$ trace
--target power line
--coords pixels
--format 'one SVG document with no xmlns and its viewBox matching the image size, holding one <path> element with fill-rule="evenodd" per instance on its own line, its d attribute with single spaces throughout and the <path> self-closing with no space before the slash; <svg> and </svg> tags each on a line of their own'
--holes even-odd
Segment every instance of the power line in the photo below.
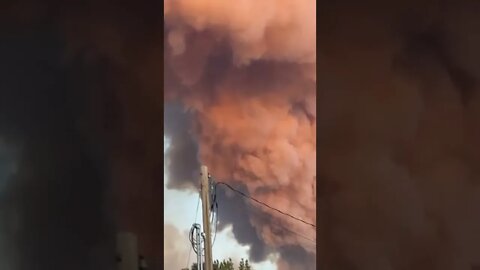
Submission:
<svg viewBox="0 0 480 270">
<path fill-rule="evenodd" d="M 199 204 L 200 200 L 200 194 L 197 200 L 196 212 L 195 217 L 194 224 L 195 224 L 197 220 Z M 190 269 L 190 261 L 191 253 L 192 249 L 189 249 L 189 253 L 188 257 L 187 264 L 186 268 Z M 194 244 L 191 239 L 190 236 L 192 233 L 192 231 L 190 231 L 189 236 L 190 243 L 195 250 L 194 245 Z"/>
<path fill-rule="evenodd" d="M 294 231 L 288 228 L 281 222 L 277 223 L 272 224 L 275 230 L 284 230 L 292 234 L 294 234 L 306 240 L 311 242 L 312 244 L 316 246 L 316 240 L 313 239 L 300 233 Z M 267 219 L 266 217 L 260 215 L 256 217 L 266 221 Z"/>
<path fill-rule="evenodd" d="M 215 242 L 217 233 L 218 217 L 218 203 L 214 204 L 216 205 L 216 211 L 214 215 L 215 215 L 215 220 L 214 227 L 215 225 L 215 230 L 212 246 L 213 247 Z M 213 224 L 213 221 L 212 222 Z"/>
<path fill-rule="evenodd" d="M 216 232 L 217 234 L 218 214 L 219 214 L 217 196 L 217 190 L 216 188 L 218 184 L 223 184 L 227 186 L 233 190 L 240 193 L 243 195 L 245 194 L 233 188 L 227 184 L 222 182 L 217 183 L 212 179 L 210 175 L 209 174 L 210 181 L 211 179 L 210 185 L 214 187 L 213 188 L 211 198 L 212 203 L 211 204 L 210 208 L 215 216 L 215 219 L 212 215 L 212 223 L 214 219 L 215 221 L 215 235 L 213 243 L 214 241 L 215 243 Z M 281 223 L 274 223 L 274 228 L 278 229 L 282 229 L 290 233 L 300 237 L 310 242 L 315 246 L 316 246 L 316 240 L 310 238 L 304 235 L 291 230 L 285 226 Z M 254 199 L 254 200 L 258 202 L 259 201 Z M 251 197 L 249 196 L 247 195 L 247 197 Z M 281 210 L 275 209 L 279 211 Z"/>
<path fill-rule="evenodd" d="M 316 247 L 316 240 L 314 240 L 304 235 L 291 230 L 284 226 L 279 224 L 275 224 L 279 227 L 283 229 L 300 237 L 306 240 L 312 242 Z"/>
<path fill-rule="evenodd" d="M 200 225 L 198 224 L 193 224 L 193 225 L 191 228 L 189 235 L 189 240 L 192 246 L 192 247 L 196 254 L 197 254 L 202 251 L 201 248 L 197 248 L 197 245 L 201 243 L 201 240 L 200 242 L 195 239 L 194 234 L 195 236 L 195 231 L 199 231 L 200 229 Z"/>
<path fill-rule="evenodd" d="M 198 198 L 197 197 L 197 202 L 196 211 L 194 223 L 196 223 L 198 214 L 198 211 L 200 199 L 200 194 Z"/>
<path fill-rule="evenodd" d="M 215 231 L 212 246 L 213 248 L 216 239 L 218 222 L 218 206 L 216 190 L 216 185 L 214 185 L 214 183 L 212 179 L 211 178 L 210 186 L 214 188 L 212 189 L 211 202 L 211 206 L 212 218 L 211 223 L 216 222 L 214 223 L 215 229 Z"/>
<path fill-rule="evenodd" d="M 282 229 L 288 232 L 296 235 L 306 240 L 312 242 L 315 246 L 316 244 L 316 240 L 310 238 L 304 235 L 291 230 L 287 228 L 287 227 L 280 223 L 277 223 L 273 226 Z M 215 213 L 216 221 L 218 224 L 218 204 L 217 199 L 216 186 L 217 184 L 214 184 L 214 188 L 213 192 L 211 209 L 215 209 L 216 210 L 212 212 Z M 215 237 L 217 232 L 216 229 L 216 225 L 215 228 Z M 224 183 L 220 182 L 218 184 L 222 183 L 223 184 L 225 184 Z"/>
<path fill-rule="evenodd" d="M 305 224 L 309 225 L 315 228 L 317 226 L 304 220 L 287 213 L 280 210 L 271 206 L 252 197 L 234 188 L 228 184 L 224 182 L 218 182 L 215 184 L 215 188 L 217 184 L 218 185 L 222 184 L 226 186 L 232 190 L 233 191 L 238 193 L 243 196 L 256 202 L 259 204 L 263 205 L 268 208 L 278 212 L 284 215 L 301 222 Z"/>
</svg>

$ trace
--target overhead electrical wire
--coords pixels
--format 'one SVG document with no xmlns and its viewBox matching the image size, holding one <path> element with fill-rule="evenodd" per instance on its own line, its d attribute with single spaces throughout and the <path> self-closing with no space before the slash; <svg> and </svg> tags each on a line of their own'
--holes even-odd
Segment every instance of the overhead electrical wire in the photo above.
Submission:
<svg viewBox="0 0 480 270">
<path fill-rule="evenodd" d="M 212 248 L 215 243 L 217 233 L 218 219 L 218 206 L 216 190 L 216 186 L 215 182 L 211 176 L 210 174 L 209 177 L 209 181 L 211 198 L 210 199 L 211 203 L 210 210 L 212 214 L 211 224 L 213 224 L 215 229 L 214 234 L 213 242 L 212 244 Z"/>
<path fill-rule="evenodd" d="M 278 223 L 273 226 L 277 226 L 282 229 L 287 231 L 300 237 L 316 245 L 316 240 L 310 238 L 304 235 L 297 232 L 291 230 L 285 226 L 280 223 Z"/>
<path fill-rule="evenodd" d="M 251 200 L 255 201 L 255 202 L 264 206 L 275 211 L 279 212 L 281 214 L 289 217 L 296 220 L 308 225 L 309 225 L 314 228 L 316 228 L 316 225 L 308 222 L 300 218 L 294 216 L 283 211 L 273 207 L 250 196 L 241 191 L 238 190 L 234 188 L 230 185 L 224 182 L 216 182 L 215 187 L 215 189 L 217 185 L 224 185 L 233 191 Z"/>
<path fill-rule="evenodd" d="M 197 255 L 199 251 L 197 248 L 197 244 L 199 244 L 195 238 L 194 233 L 195 235 L 195 230 L 200 230 L 200 228 L 195 226 L 195 223 L 190 230 L 189 235 L 189 240 L 192 246 L 192 248 Z M 201 250 L 200 251 L 201 253 Z"/>
<path fill-rule="evenodd" d="M 189 240 L 191 244 L 193 249 L 195 250 L 196 249 L 193 235 L 192 234 L 194 229 L 193 225 L 192 227 L 189 234 Z M 200 194 L 197 200 L 196 212 L 195 217 L 194 224 L 196 223 L 198 214 L 199 205 L 200 199 Z M 188 257 L 187 264 L 186 268 L 190 269 L 190 261 L 191 253 L 192 249 L 189 249 L 189 253 Z"/>
<path fill-rule="evenodd" d="M 288 228 L 288 226 L 283 222 L 278 222 L 272 223 L 270 219 L 267 217 L 261 215 L 257 215 L 256 217 L 263 220 L 264 221 L 269 222 L 274 229 L 275 230 L 283 230 L 287 232 L 298 236 L 310 242 L 315 245 L 316 245 L 316 240 L 309 237 L 300 233 L 294 231 Z"/>
<path fill-rule="evenodd" d="M 236 189 L 230 185 L 224 182 L 216 182 L 209 173 L 209 181 L 210 207 L 211 217 L 209 221 L 214 227 L 214 236 L 212 246 L 212 248 L 214 244 L 216 239 L 218 222 L 218 212 L 217 189 L 217 185 L 223 185 L 246 198 L 251 200 L 266 207 L 279 213 L 295 220 L 311 226 L 316 229 L 316 225 L 308 222 L 300 218 L 294 216 L 258 200 L 248 195 L 243 192 Z M 195 218 L 195 222 L 191 229 L 189 233 L 189 240 L 193 249 L 195 253 L 202 252 L 202 250 L 197 250 L 197 241 L 194 236 L 195 231 L 196 229 L 201 230 L 197 227 L 195 225 L 197 219 L 200 195 L 197 202 L 197 206 Z M 278 228 L 281 228 L 306 240 L 311 242 L 316 246 L 316 241 L 304 235 L 291 230 L 281 224 L 277 224 L 273 225 Z M 191 252 L 191 248 L 190 250 L 188 258 L 187 268 L 189 267 Z M 202 232 L 202 237 L 205 242 L 205 236 Z"/>
<path fill-rule="evenodd" d="M 249 196 L 242 192 L 232 187 L 228 184 L 223 182 L 215 182 L 211 176 L 209 176 L 211 181 L 210 180 L 210 185 L 212 185 L 213 189 L 211 197 L 211 205 L 210 209 L 212 213 L 212 221 L 215 214 L 215 232 L 214 241 L 215 243 L 216 232 L 217 234 L 218 212 L 217 190 L 216 186 L 222 184 L 228 187 L 232 190 L 242 195 L 243 196 L 253 200 L 256 202 L 266 206 L 271 209 L 278 211 L 283 214 L 314 227 L 316 227 L 315 225 L 304 221 L 291 215 L 270 206 Z M 302 234 L 296 232 L 289 229 L 285 226 L 280 223 L 276 223 L 275 226 L 298 236 L 306 240 L 311 242 L 316 246 L 316 240 L 310 238 Z"/>
</svg>

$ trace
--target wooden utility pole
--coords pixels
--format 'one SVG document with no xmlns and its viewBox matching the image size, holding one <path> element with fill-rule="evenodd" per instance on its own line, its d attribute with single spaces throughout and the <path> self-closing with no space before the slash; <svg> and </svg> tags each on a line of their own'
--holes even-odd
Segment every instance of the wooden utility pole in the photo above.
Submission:
<svg viewBox="0 0 480 270">
<path fill-rule="evenodd" d="M 205 250 L 205 270 L 213 270 L 212 249 L 211 235 L 210 222 L 210 190 L 208 168 L 205 166 L 201 166 L 201 193 L 203 213 L 203 225 L 205 236 L 204 248 Z"/>
</svg>

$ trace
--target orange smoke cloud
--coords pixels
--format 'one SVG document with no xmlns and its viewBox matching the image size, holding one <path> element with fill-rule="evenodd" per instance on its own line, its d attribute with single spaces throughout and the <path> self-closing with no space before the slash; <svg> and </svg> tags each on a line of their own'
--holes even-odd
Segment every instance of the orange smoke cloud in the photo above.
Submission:
<svg viewBox="0 0 480 270">
<path fill-rule="evenodd" d="M 241 103 L 231 99 L 227 100 L 223 99 L 217 104 L 200 111 L 200 123 L 203 131 L 200 135 L 200 159 L 210 165 L 213 174 L 220 179 L 238 179 L 247 184 L 250 193 L 255 197 L 269 204 L 288 212 L 307 219 L 311 224 L 315 222 L 315 159 L 315 126 L 309 119 L 296 117 L 289 112 L 290 106 L 284 101 L 275 102 L 256 99 L 243 98 Z M 287 226 L 312 236 L 314 231 L 302 224 L 285 219 Z M 273 237 L 274 244 L 280 244 L 286 240 Z M 267 192 L 262 191 L 265 187 L 273 189 Z M 241 146 L 241 150 L 233 150 Z"/>
<path fill-rule="evenodd" d="M 192 31 L 198 32 L 209 31 L 215 31 L 217 38 L 226 38 L 234 53 L 235 62 L 239 64 L 247 64 L 253 60 L 271 60 L 310 64 L 315 63 L 316 55 L 316 27 L 315 23 L 316 1 L 307 0 L 295 1 L 288 0 L 250 1 L 244 1 L 233 4 L 229 2 L 218 0 L 202 0 L 198 1 L 190 0 L 166 0 L 164 6 L 164 14 L 167 22 L 174 30 L 168 34 L 168 40 L 175 53 L 181 53 L 185 48 L 185 35 Z"/>
<path fill-rule="evenodd" d="M 223 181 L 238 181 L 245 185 L 251 195 L 266 203 L 315 224 L 316 153 L 315 72 L 316 48 L 315 1 L 243 1 L 234 5 L 229 2 L 213 0 L 187 1 L 165 1 L 166 44 L 166 67 L 174 74 L 165 80 L 176 78 L 183 84 L 182 89 L 165 89 L 168 97 L 179 97 L 195 114 L 195 132 L 199 145 L 199 154 L 201 162 L 208 165 L 214 177 Z M 316 248 L 298 236 L 278 234 L 272 224 L 252 218 L 251 222 L 265 241 L 273 247 L 299 245 L 314 255 Z M 315 239 L 315 231 L 312 227 L 273 213 L 266 208 L 262 211 L 292 230 Z"/>
</svg>

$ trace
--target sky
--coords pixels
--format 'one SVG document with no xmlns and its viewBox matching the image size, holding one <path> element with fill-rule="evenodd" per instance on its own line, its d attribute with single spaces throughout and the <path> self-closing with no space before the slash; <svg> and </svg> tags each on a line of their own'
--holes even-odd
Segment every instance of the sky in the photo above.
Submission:
<svg viewBox="0 0 480 270">
<path fill-rule="evenodd" d="M 165 0 L 164 5 L 164 83 L 165 99 L 164 130 L 171 143 L 164 159 L 169 177 L 166 188 L 187 191 L 196 191 L 197 182 L 194 176 L 201 164 L 207 166 L 213 177 L 234 187 L 269 205 L 314 224 L 316 219 L 316 49 L 315 0 L 251 1 L 229 2 L 218 0 Z M 297 235 L 282 228 L 287 228 L 315 240 L 315 231 L 312 227 L 272 211 L 265 207 L 259 207 L 233 196 L 226 189 L 220 188 L 217 193 L 220 202 L 220 229 L 230 229 L 238 242 L 249 247 L 248 253 L 251 261 L 264 262 L 273 251 L 279 254 L 276 264 L 279 270 L 306 270 L 315 269 L 315 246 Z"/>
<path fill-rule="evenodd" d="M 188 239 L 188 233 L 195 220 L 198 198 L 198 194 L 192 192 L 175 190 L 167 188 L 168 176 L 168 172 L 165 170 L 164 201 L 164 224 L 166 228 L 164 233 L 176 233 L 175 237 L 171 237 L 166 234 L 164 241 L 164 257 L 166 269 L 181 269 L 187 266 L 189 252 L 190 254 L 190 267 L 193 262 L 196 262 L 196 255 L 191 249 L 191 245 Z M 249 247 L 239 244 L 232 233 L 232 227 L 228 226 L 222 230 L 217 232 L 215 243 L 212 249 L 213 258 L 219 260 L 231 258 L 237 266 L 241 258 L 249 259 L 248 253 Z M 251 263 L 254 269 L 271 270 L 277 270 L 276 261 L 277 254 L 271 254 L 269 259 L 258 263 Z M 202 224 L 201 207 L 201 202 L 200 200 L 196 223 Z M 164 137 L 164 152 L 169 147 L 168 139 Z M 172 246 L 176 247 L 172 249 L 166 248 Z M 167 241 L 171 241 L 176 243 L 167 243 Z"/>
</svg>

